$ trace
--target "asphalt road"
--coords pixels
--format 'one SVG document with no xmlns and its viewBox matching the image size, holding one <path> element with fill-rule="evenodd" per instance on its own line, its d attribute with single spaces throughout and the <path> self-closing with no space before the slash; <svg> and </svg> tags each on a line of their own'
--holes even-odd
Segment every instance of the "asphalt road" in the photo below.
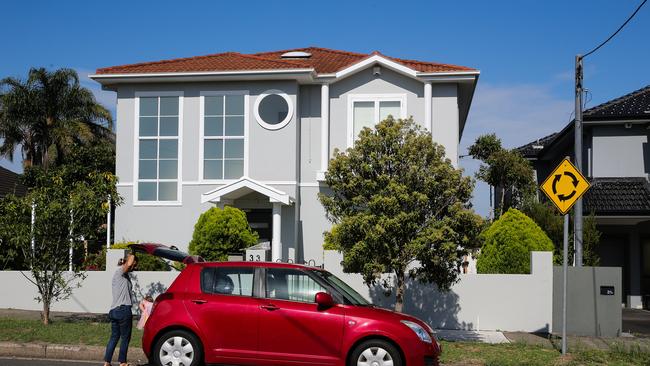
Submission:
<svg viewBox="0 0 650 366">
<path fill-rule="evenodd" d="M 29 359 L 3 358 L 0 358 L 0 366 L 65 366 L 80 366 L 101 365 L 101 362 L 77 361 L 65 361 L 51 360 Z M 118 363 L 114 361 L 113 365 L 118 365 Z"/>
</svg>

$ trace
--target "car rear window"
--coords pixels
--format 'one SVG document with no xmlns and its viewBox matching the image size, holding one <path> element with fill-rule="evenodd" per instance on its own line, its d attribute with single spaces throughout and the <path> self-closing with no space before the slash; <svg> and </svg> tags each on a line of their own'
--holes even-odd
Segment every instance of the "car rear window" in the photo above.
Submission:
<svg viewBox="0 0 650 366">
<path fill-rule="evenodd" d="M 251 267 L 207 267 L 202 269 L 201 276 L 201 288 L 203 293 L 245 296 L 252 296 L 253 292 L 253 285 L 254 269 Z"/>
</svg>

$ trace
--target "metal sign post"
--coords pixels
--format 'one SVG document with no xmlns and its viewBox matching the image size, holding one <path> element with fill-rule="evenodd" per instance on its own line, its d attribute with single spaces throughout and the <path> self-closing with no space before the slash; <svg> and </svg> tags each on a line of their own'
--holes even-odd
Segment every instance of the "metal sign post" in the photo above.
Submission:
<svg viewBox="0 0 650 366">
<path fill-rule="evenodd" d="M 562 299 L 563 297 L 562 312 L 562 353 L 564 356 L 567 352 L 567 337 L 566 333 L 567 323 L 567 282 L 568 260 L 567 261 L 568 253 L 568 237 L 569 215 L 565 213 L 564 218 L 564 222 L 563 249 L 563 292 Z"/>
</svg>

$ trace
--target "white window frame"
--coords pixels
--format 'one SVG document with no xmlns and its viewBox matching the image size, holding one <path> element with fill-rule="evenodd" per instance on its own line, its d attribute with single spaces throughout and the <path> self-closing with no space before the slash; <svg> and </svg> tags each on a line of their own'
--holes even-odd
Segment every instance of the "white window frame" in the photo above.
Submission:
<svg viewBox="0 0 650 366">
<path fill-rule="evenodd" d="M 271 89 L 265 91 L 259 95 L 256 98 L 253 110 L 255 115 L 256 120 L 260 126 L 268 130 L 277 130 L 281 129 L 287 125 L 291 121 L 293 117 L 294 109 L 293 102 L 288 94 L 281 90 L 275 89 Z M 259 113 L 259 107 L 262 100 L 268 96 L 273 94 L 277 95 L 283 98 L 286 102 L 288 106 L 287 115 L 284 120 L 276 124 L 270 124 L 263 120 Z"/>
<path fill-rule="evenodd" d="M 354 102 L 374 102 L 374 111 L 375 119 L 379 118 L 379 102 L 400 102 L 400 114 L 399 118 L 405 119 L 407 115 L 407 98 L 406 94 L 348 94 L 347 128 L 347 147 L 349 148 L 353 147 L 356 136 L 354 136 Z M 381 122 L 377 120 L 376 123 Z"/>
<path fill-rule="evenodd" d="M 239 95 L 244 95 L 244 159 L 243 176 L 247 178 L 249 170 L 249 99 L 249 90 L 229 90 L 223 91 L 215 90 L 211 91 L 200 91 L 200 111 L 199 115 L 200 119 L 199 128 L 199 138 L 198 181 L 199 183 L 214 184 L 228 184 L 236 181 L 240 179 L 204 179 L 204 142 L 206 137 L 204 133 L 205 103 L 205 96 L 212 96 Z"/>
<path fill-rule="evenodd" d="M 182 178 L 183 124 L 183 116 L 184 110 L 183 105 L 184 99 L 184 95 L 183 91 L 140 91 L 142 92 L 135 92 L 134 146 L 133 167 L 133 206 L 178 206 L 182 205 L 182 190 L 183 182 Z M 177 96 L 179 99 L 178 132 L 178 151 L 177 184 L 177 201 L 141 201 L 138 199 L 139 171 L 139 144 L 140 138 L 139 134 L 140 100 L 141 97 L 167 97 L 170 96 Z M 157 178 L 156 182 L 161 181 Z"/>
</svg>

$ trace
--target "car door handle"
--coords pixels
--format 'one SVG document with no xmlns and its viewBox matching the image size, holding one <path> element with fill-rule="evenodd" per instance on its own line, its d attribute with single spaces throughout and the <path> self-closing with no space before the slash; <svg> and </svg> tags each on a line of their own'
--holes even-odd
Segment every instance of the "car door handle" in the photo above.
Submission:
<svg viewBox="0 0 650 366">
<path fill-rule="evenodd" d="M 272 304 L 268 304 L 270 305 L 261 305 L 260 308 L 263 309 L 267 310 L 272 311 L 280 309 L 280 308 Z"/>
<path fill-rule="evenodd" d="M 193 303 L 201 305 L 200 304 L 208 303 L 207 302 L 207 300 L 199 299 L 194 299 L 190 301 L 194 302 Z"/>
</svg>

